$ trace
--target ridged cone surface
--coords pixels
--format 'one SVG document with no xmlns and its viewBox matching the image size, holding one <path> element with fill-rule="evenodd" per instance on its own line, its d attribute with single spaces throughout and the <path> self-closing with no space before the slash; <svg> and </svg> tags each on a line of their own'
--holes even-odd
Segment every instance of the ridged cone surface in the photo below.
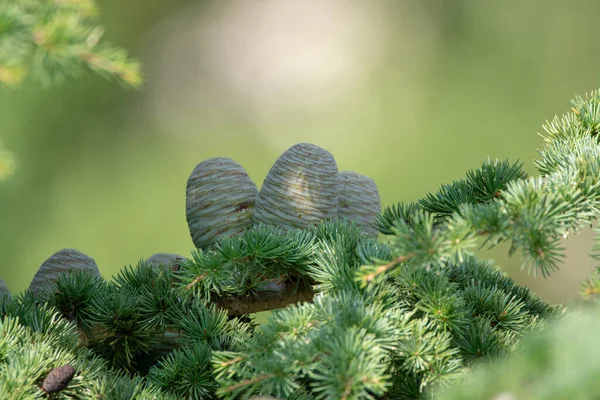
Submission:
<svg viewBox="0 0 600 400">
<path fill-rule="evenodd" d="M 337 164 L 331 153 L 315 145 L 302 143 L 293 146 L 281 155 L 273 165 L 264 181 L 260 191 L 254 213 L 255 222 L 259 222 L 280 227 L 285 229 L 298 228 L 306 229 L 311 225 L 324 219 L 337 217 L 338 203 L 339 181 Z"/>
<path fill-rule="evenodd" d="M 5 282 L 0 278 L 0 296 L 5 295 L 10 295 L 10 292 Z"/>
<path fill-rule="evenodd" d="M 42 389 L 47 393 L 57 393 L 65 389 L 68 385 L 74 376 L 76 372 L 75 368 L 69 364 L 67 364 L 62 366 L 55 368 L 46 376 L 42 383 Z"/>
<path fill-rule="evenodd" d="M 154 265 L 162 264 L 169 265 L 174 265 L 178 260 L 185 261 L 186 259 L 182 256 L 177 254 L 171 253 L 157 253 L 148 258 L 147 263 Z"/>
<path fill-rule="evenodd" d="M 55 253 L 44 262 L 38 270 L 28 288 L 34 293 L 38 293 L 42 288 L 45 282 L 55 282 L 59 274 L 71 270 L 78 270 L 87 271 L 93 275 L 100 277 L 99 269 L 94 259 L 74 249 L 64 249 Z"/>
<path fill-rule="evenodd" d="M 197 248 L 204 248 L 221 238 L 241 233 L 252 225 L 252 215 L 258 193 L 258 189 L 243 167 L 231 159 L 218 157 L 206 160 L 197 165 L 188 179 L 186 193 L 186 216 L 192 239 Z"/>
<path fill-rule="evenodd" d="M 366 233 L 377 236 L 378 232 L 372 225 L 376 217 L 381 211 L 381 207 L 380 198 L 377 187 L 373 179 L 352 171 L 342 171 L 340 174 L 340 191 L 338 217 L 354 221 L 360 225 Z"/>
</svg>

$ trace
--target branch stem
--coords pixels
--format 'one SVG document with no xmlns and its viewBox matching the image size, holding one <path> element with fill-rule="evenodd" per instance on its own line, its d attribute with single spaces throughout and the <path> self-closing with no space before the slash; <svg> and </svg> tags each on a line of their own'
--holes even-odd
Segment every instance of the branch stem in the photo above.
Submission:
<svg viewBox="0 0 600 400">
<path fill-rule="evenodd" d="M 271 290 L 263 291 L 248 295 L 218 296 L 211 296 L 211 301 L 219 307 L 227 310 L 230 316 L 236 316 L 283 308 L 291 304 L 295 304 L 301 302 L 311 301 L 314 295 L 313 291 L 309 284 L 304 282 L 285 282 L 278 285 Z"/>
</svg>

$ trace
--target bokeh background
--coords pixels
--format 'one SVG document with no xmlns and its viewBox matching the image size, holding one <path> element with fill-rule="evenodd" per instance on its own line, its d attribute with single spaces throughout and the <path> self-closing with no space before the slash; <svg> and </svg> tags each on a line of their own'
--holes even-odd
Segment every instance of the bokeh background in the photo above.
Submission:
<svg viewBox="0 0 600 400">
<path fill-rule="evenodd" d="M 193 248 L 185 218 L 185 186 L 188 175 L 199 161 L 218 156 L 232 157 L 245 168 L 259 187 L 277 156 L 297 142 L 311 142 L 333 153 L 341 170 L 354 170 L 376 180 L 384 206 L 415 200 L 481 165 L 485 156 L 522 161 L 530 174 L 543 139 L 538 135 L 545 120 L 568 109 L 571 97 L 600 87 L 598 43 L 600 2 L 585 0 L 564 1 L 396 0 L 108 0 L 98 1 L 108 40 L 127 49 L 144 63 L 145 85 L 140 91 L 130 91 L 92 75 L 47 90 L 28 83 L 20 91 L 0 93 L 0 139 L 17 157 L 18 169 L 12 178 L 0 184 L 0 275 L 13 293 L 26 289 L 40 264 L 51 254 L 63 248 L 75 248 L 95 258 L 104 277 L 159 251 L 188 255 Z M 568 302 L 576 297 L 580 283 L 595 265 L 588 255 L 594 241 L 590 230 L 565 241 L 568 256 L 565 265 L 549 279 L 535 278 L 520 270 L 520 257 L 508 258 L 506 245 L 482 254 L 495 259 L 518 283 L 528 285 L 551 302 Z"/>
</svg>

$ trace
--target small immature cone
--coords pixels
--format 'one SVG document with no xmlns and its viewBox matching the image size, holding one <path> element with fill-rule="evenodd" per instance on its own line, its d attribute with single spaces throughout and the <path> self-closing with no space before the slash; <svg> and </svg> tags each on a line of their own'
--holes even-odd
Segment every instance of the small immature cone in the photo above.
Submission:
<svg viewBox="0 0 600 400">
<path fill-rule="evenodd" d="M 198 164 L 188 178 L 186 190 L 186 216 L 192 239 L 196 247 L 202 249 L 224 237 L 239 234 L 250 227 L 252 222 L 252 214 L 258 193 L 258 189 L 242 166 L 228 158 L 211 158 Z"/>
<path fill-rule="evenodd" d="M 0 296 L 5 295 L 10 295 L 10 292 L 4 281 L 0 278 Z"/>
<path fill-rule="evenodd" d="M 162 264 L 171 266 L 173 268 L 178 268 L 179 264 L 186 260 L 183 256 L 177 254 L 169 253 L 157 253 L 148 258 L 147 263 L 150 265 L 158 265 Z"/>
<path fill-rule="evenodd" d="M 53 369 L 46 377 L 42 383 L 42 388 L 45 392 L 49 394 L 53 393 L 57 393 L 65 389 L 73 378 L 75 374 L 75 369 L 71 365 L 67 364 L 60 367 Z"/>
<path fill-rule="evenodd" d="M 100 273 L 97 265 L 94 259 L 74 249 L 64 249 L 55 253 L 44 262 L 38 270 L 28 288 L 35 294 L 39 293 L 43 287 L 45 282 L 53 282 L 57 280 L 59 274 L 71 270 L 77 270 L 86 271 L 93 275 L 100 277 Z"/>
<path fill-rule="evenodd" d="M 342 171 L 340 174 L 340 191 L 338 216 L 355 222 L 363 228 L 364 232 L 376 236 L 378 235 L 378 231 L 373 227 L 373 223 L 376 217 L 381 211 L 380 197 L 374 180 L 366 176 L 350 171 Z"/>
<path fill-rule="evenodd" d="M 280 227 L 284 229 L 300 228 L 305 229 L 321 220 L 337 217 L 338 203 L 339 181 L 337 164 L 331 153 L 315 145 L 302 143 L 293 146 L 281 155 L 273 165 L 264 181 L 259 194 L 254 212 L 254 219 L 256 223 L 263 223 Z"/>
</svg>

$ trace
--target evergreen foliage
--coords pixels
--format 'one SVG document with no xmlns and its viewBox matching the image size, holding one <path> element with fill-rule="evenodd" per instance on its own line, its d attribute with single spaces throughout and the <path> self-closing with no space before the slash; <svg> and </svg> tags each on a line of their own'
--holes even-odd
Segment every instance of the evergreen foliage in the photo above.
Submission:
<svg viewBox="0 0 600 400">
<path fill-rule="evenodd" d="M 141 79 L 138 62 L 130 58 L 125 51 L 102 40 L 103 28 L 97 23 L 98 11 L 93 0 L 7 0 L 0 3 L 0 85 L 6 88 L 18 87 L 27 75 L 31 75 L 35 80 L 45 86 L 62 82 L 67 78 L 79 76 L 86 69 L 106 77 L 115 79 L 127 87 L 138 87 L 141 83 Z"/>
<path fill-rule="evenodd" d="M 523 333 L 557 311 L 524 288 L 520 288 L 490 263 L 470 257 L 461 262 L 425 269 L 411 265 L 391 279 L 362 288 L 354 275 L 362 264 L 392 257 L 390 248 L 364 233 L 353 222 L 327 220 L 307 230 L 282 231 L 275 227 L 259 225 L 238 236 L 221 239 L 210 250 L 193 252 L 194 257 L 175 268 L 167 265 L 151 266 L 142 260 L 137 266 L 124 268 L 111 282 L 80 272 L 65 273 L 36 296 L 29 292 L 4 301 L 5 319 L 24 329 L 42 330 L 50 326 L 67 341 L 69 352 L 81 352 L 94 361 L 94 369 L 78 367 L 74 381 L 103 375 L 104 387 L 92 378 L 76 388 L 88 396 L 124 381 L 124 374 L 134 377 L 132 387 L 182 398 L 248 398 L 259 393 L 283 398 L 348 399 L 375 398 L 419 398 L 424 390 L 434 384 L 446 384 L 462 374 L 474 360 L 499 355 L 513 348 Z M 260 295 L 265 283 L 284 280 L 307 281 L 316 293 L 311 303 L 300 303 L 275 311 L 267 324 L 257 328 L 215 306 L 210 300 L 230 294 L 249 298 Z M 164 337 L 170 332 L 180 336 L 174 350 L 165 347 Z M 14 387 L 31 387 L 28 375 L 13 378 Z M 66 357 L 40 371 L 37 380 L 52 369 L 72 360 Z M 40 326 L 38 319 L 63 322 Z M 75 392 L 64 391 L 66 398 Z M 17 352 L 23 349 L 7 346 Z"/>
<path fill-rule="evenodd" d="M 519 250 L 523 257 L 523 266 L 535 275 L 539 271 L 545 277 L 555 271 L 559 262 L 564 256 L 561 240 L 592 224 L 600 215 L 600 147 L 597 140 L 597 131 L 600 121 L 600 93 L 594 91 L 585 98 L 578 97 L 572 101 L 573 107 L 571 111 L 546 123 L 544 127 L 546 133 L 544 147 L 539 151 L 540 157 L 535 163 L 540 175 L 527 178 L 520 164 L 486 161 L 478 171 L 469 171 L 466 179 L 444 186 L 434 195 L 429 194 L 416 204 L 400 205 L 385 211 L 378 217 L 377 226 L 382 232 L 394 234 L 394 262 L 385 266 L 367 266 L 360 271 L 363 285 L 385 273 L 401 267 L 406 260 L 422 266 L 439 265 L 447 260 L 460 260 L 474 253 L 481 241 L 492 246 L 505 242 L 511 242 L 510 254 Z"/>
<path fill-rule="evenodd" d="M 587 390 L 597 389 L 585 376 L 567 382 L 555 360 L 566 360 L 575 365 L 584 354 L 593 359 L 592 313 L 562 319 L 563 307 L 551 307 L 526 288 L 518 286 L 490 262 L 476 257 L 478 247 L 510 241 L 512 252 L 521 251 L 525 266 L 546 276 L 555 270 L 561 254 L 560 240 L 598 218 L 600 193 L 600 161 L 597 134 L 600 123 L 600 92 L 593 92 L 589 97 L 573 100 L 573 111 L 546 124 L 546 142 L 536 163 L 540 175 L 528 177 L 520 163 L 486 160 L 479 169 L 467 172 L 465 179 L 440 188 L 416 203 L 394 205 L 381 213 L 374 224 L 387 238 L 382 242 L 364 233 L 356 223 L 341 219 L 325 220 L 307 229 L 285 229 L 257 223 L 239 235 L 223 238 L 206 248 L 194 250 L 190 259 L 173 264 L 150 264 L 144 260 L 125 268 L 111 281 L 74 271 L 61 275 L 37 294 L 30 291 L 0 300 L 0 391 L 6 399 L 212 399 L 248 399 L 258 395 L 289 399 L 423 399 L 429 397 L 491 396 L 507 388 L 526 398 L 553 398 L 550 389 L 573 396 L 572 382 L 582 383 Z M 600 282 L 600 271 L 582 285 L 582 293 L 596 299 Z M 255 327 L 248 314 L 260 309 L 275 309 L 266 324 Z M 564 336 L 579 333 L 582 342 L 563 346 Z M 484 382 L 503 376 L 485 387 L 468 377 L 473 369 Z M 536 370 L 538 365 L 555 379 L 549 382 Z M 595 361 L 584 364 L 585 372 L 597 372 Z M 510 354 L 519 347 L 519 358 L 510 360 Z M 539 385 L 522 384 L 539 378 Z M 451 387 L 457 380 L 467 386 Z"/>
</svg>

